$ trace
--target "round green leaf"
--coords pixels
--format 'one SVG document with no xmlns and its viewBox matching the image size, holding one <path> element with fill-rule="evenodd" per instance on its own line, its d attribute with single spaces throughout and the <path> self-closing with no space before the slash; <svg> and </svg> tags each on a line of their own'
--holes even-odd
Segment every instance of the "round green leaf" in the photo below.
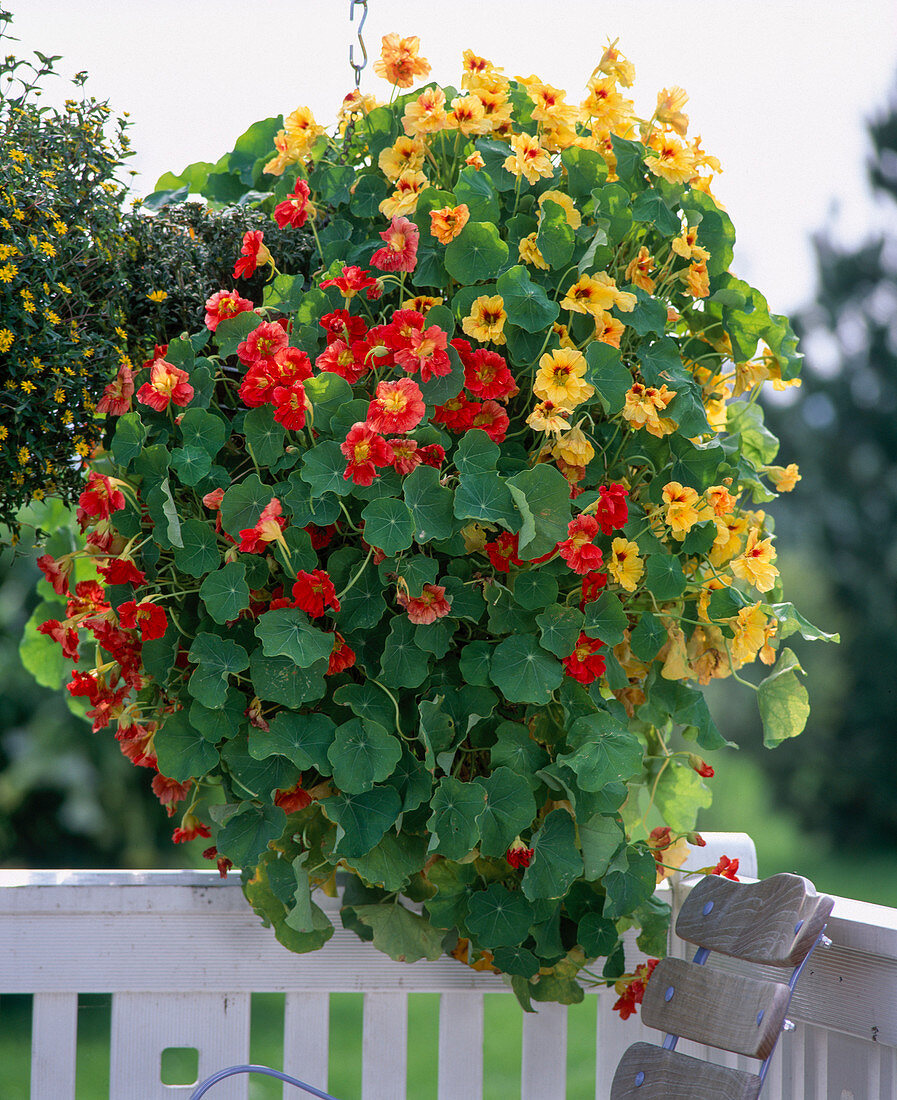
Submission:
<svg viewBox="0 0 897 1100">
<path fill-rule="evenodd" d="M 273 756 L 265 760 L 258 760 L 248 749 L 247 735 L 243 735 L 227 742 L 220 753 L 231 774 L 242 786 L 244 792 L 266 801 L 272 801 L 277 789 L 288 789 L 294 786 L 300 778 L 300 770 L 292 761 L 281 755 Z M 249 735 L 249 740 L 254 740 L 257 730 L 252 728 Z"/>
<path fill-rule="evenodd" d="M 525 896 L 531 900 L 562 898 L 576 879 L 583 874 L 583 860 L 575 842 L 575 827 L 571 815 L 564 809 L 556 809 L 547 815 L 540 830 L 534 835 L 532 843 L 534 854 L 531 862 L 524 873 L 522 886 Z"/>
<path fill-rule="evenodd" d="M 198 634 L 191 647 L 188 656 L 191 663 L 197 665 L 188 683 L 188 692 L 203 705 L 211 709 L 220 709 L 225 705 L 227 694 L 227 680 L 229 675 L 244 670 L 250 662 L 245 649 L 231 639 L 223 638 L 217 635 L 204 632 Z"/>
<path fill-rule="evenodd" d="M 280 807 L 268 804 L 259 806 L 245 802 L 218 833 L 215 844 L 220 854 L 231 859 L 237 867 L 246 868 L 253 867 L 268 848 L 269 842 L 281 837 L 286 821 L 286 815 Z"/>
<path fill-rule="evenodd" d="M 587 912 L 579 922 L 577 934 L 579 944 L 588 957 L 606 957 L 612 952 L 619 939 L 618 933 L 614 922 L 594 912 Z"/>
<path fill-rule="evenodd" d="M 222 526 L 226 532 L 235 538 L 239 538 L 241 530 L 252 528 L 257 523 L 263 509 L 271 500 L 274 494 L 270 486 L 263 484 L 257 474 L 253 473 L 243 481 L 228 488 L 225 492 L 221 505 Z"/>
<path fill-rule="evenodd" d="M 218 763 L 219 753 L 190 722 L 186 711 L 179 711 L 167 719 L 155 735 L 153 744 L 158 760 L 159 771 L 162 775 L 180 782 L 185 782 L 194 777 L 204 776 Z"/>
<path fill-rule="evenodd" d="M 439 472 L 433 467 L 420 465 L 405 478 L 403 484 L 404 499 L 412 514 L 414 539 L 419 543 L 450 538 L 454 528 L 453 495 L 452 490 L 440 484 Z"/>
<path fill-rule="evenodd" d="M 360 793 L 371 789 L 374 784 L 385 779 L 392 773 L 402 754 L 401 742 L 378 723 L 368 720 L 364 722 L 356 718 L 338 727 L 328 753 L 328 757 L 333 767 L 334 782 L 343 792 Z"/>
<path fill-rule="evenodd" d="M 212 618 L 221 625 L 236 619 L 241 611 L 248 607 L 250 598 L 245 576 L 246 568 L 242 562 L 232 562 L 209 574 L 202 583 L 199 594 Z"/>
<path fill-rule="evenodd" d="M 285 429 L 274 418 L 274 409 L 272 405 L 267 404 L 251 409 L 247 412 L 244 422 L 244 432 L 247 445 L 257 464 L 262 467 L 273 465 L 283 454 L 284 442 L 286 434 Z"/>
<path fill-rule="evenodd" d="M 607 344 L 600 341 L 594 341 L 587 346 L 585 353 L 588 366 L 586 379 L 594 388 L 604 410 L 609 415 L 615 415 L 623 409 L 627 392 L 633 384 L 634 379 L 631 371 L 622 361 L 619 351 Z"/>
<path fill-rule="evenodd" d="M 331 769 L 327 753 L 335 735 L 335 722 L 325 714 L 307 714 L 290 711 L 281 711 L 271 719 L 268 730 L 254 729 L 249 741 L 249 754 L 259 761 L 264 760 L 273 755 L 284 756 L 303 772 L 314 767 L 321 775 L 330 775 Z"/>
<path fill-rule="evenodd" d="M 575 241 L 575 235 L 567 220 L 566 212 L 562 206 L 549 198 L 543 202 L 539 229 L 536 241 L 536 245 L 547 263 L 553 268 L 557 269 L 567 264 L 572 257 Z"/>
<path fill-rule="evenodd" d="M 190 408 L 183 415 L 179 426 L 185 447 L 197 447 L 206 451 L 210 458 L 214 458 L 224 443 L 227 433 L 227 428 L 222 418 L 204 409 Z"/>
<path fill-rule="evenodd" d="M 501 239 L 495 225 L 485 222 L 469 221 L 459 235 L 447 246 L 445 254 L 445 268 L 457 282 L 466 285 L 487 281 L 496 277 L 508 258 L 508 245 Z"/>
<path fill-rule="evenodd" d="M 525 609 L 530 610 L 540 609 L 554 603 L 558 594 L 558 584 L 556 578 L 546 573 L 536 570 L 519 574 L 515 579 L 513 592 L 516 602 Z"/>
<path fill-rule="evenodd" d="M 330 656 L 333 649 L 333 635 L 312 626 L 304 612 L 294 608 L 284 608 L 267 612 L 260 616 L 256 624 L 255 633 L 262 643 L 264 655 L 268 657 L 287 656 L 300 668 L 307 669 L 319 661 Z"/>
<path fill-rule="evenodd" d="M 214 530 L 203 520 L 191 518 L 181 522 L 181 533 L 183 546 L 174 550 L 174 557 L 177 568 L 193 577 L 198 578 L 216 568 L 220 561 L 220 555 Z"/>
<path fill-rule="evenodd" d="M 522 265 L 515 265 L 502 274 L 497 281 L 498 292 L 502 297 L 510 323 L 530 333 L 541 333 L 558 318 L 559 308 L 556 302 L 550 299 L 544 289 L 532 280 L 527 268 Z"/>
<path fill-rule="evenodd" d="M 327 492 L 332 492 L 340 496 L 348 495 L 352 490 L 352 481 L 344 478 L 347 462 L 340 449 L 340 444 L 334 440 L 326 440 L 305 453 L 303 465 L 299 475 L 303 481 L 310 485 L 315 494 L 322 495 Z"/>
<path fill-rule="evenodd" d="M 486 803 L 476 822 L 481 836 L 480 851 L 488 856 L 503 856 L 518 834 L 531 825 L 536 812 L 535 800 L 526 778 L 507 767 L 499 767 L 489 776 L 475 780 L 485 789 Z"/>
<path fill-rule="evenodd" d="M 618 597 L 612 593 L 605 592 L 598 600 L 586 604 L 584 630 L 591 637 L 599 638 L 608 646 L 615 646 L 621 642 L 628 624 L 628 620 L 622 604 Z"/>
<path fill-rule="evenodd" d="M 474 893 L 470 899 L 468 913 L 465 923 L 467 928 L 481 946 L 488 948 L 516 946 L 526 939 L 533 920 L 533 910 L 531 905 L 519 891 L 512 892 L 500 883 L 493 883 L 484 890 Z"/>
<path fill-rule="evenodd" d="M 503 973 L 520 976 L 527 979 L 534 977 L 540 971 L 540 964 L 538 959 L 531 951 L 518 946 L 498 947 L 494 953 L 494 963 Z"/>
<path fill-rule="evenodd" d="M 481 785 L 474 783 L 466 783 L 453 777 L 446 777 L 441 780 L 431 802 L 432 812 L 427 824 L 431 834 L 430 849 L 454 860 L 463 858 L 475 847 L 479 838 L 477 819 L 484 807 L 485 793 Z"/>
<path fill-rule="evenodd" d="M 401 810 L 401 800 L 397 792 L 391 787 L 377 787 L 361 793 L 342 793 L 334 797 L 322 800 L 320 804 L 327 817 L 337 826 L 334 855 L 350 859 L 363 856 L 373 848 L 397 819 Z"/>
<path fill-rule="evenodd" d="M 368 504 L 361 513 L 364 524 L 365 541 L 370 545 L 382 549 L 389 557 L 393 557 L 400 551 L 410 547 L 414 538 L 414 523 L 411 511 L 403 501 L 388 497 L 375 500 Z"/>
<path fill-rule="evenodd" d="M 426 678 L 429 666 L 429 656 L 415 644 L 415 628 L 406 615 L 398 615 L 393 618 L 381 661 L 382 678 L 389 687 L 402 687 L 413 688 L 419 686 Z"/>
<path fill-rule="evenodd" d="M 540 639 L 542 647 L 560 658 L 570 655 L 576 646 L 583 624 L 583 614 L 577 608 L 559 604 L 551 604 L 535 619 L 540 629 Z"/>
<path fill-rule="evenodd" d="M 324 675 L 327 671 L 328 661 L 323 658 L 307 668 L 300 668 L 290 656 L 267 657 L 260 646 L 251 656 L 250 675 L 255 693 L 260 699 L 281 704 L 288 707 L 298 707 L 304 703 L 313 702 L 321 698 L 325 691 Z"/>
<path fill-rule="evenodd" d="M 491 678 L 508 702 L 548 703 L 553 690 L 560 686 L 564 675 L 563 666 L 540 646 L 533 634 L 506 638 L 496 647 L 491 666 Z"/>
<path fill-rule="evenodd" d="M 608 712 L 600 711 L 577 719 L 571 725 L 568 735 L 568 742 L 576 747 L 574 752 L 557 756 L 558 762 L 565 764 L 576 773 L 579 786 L 585 791 L 597 792 L 613 781 L 627 780 L 641 771 L 643 763 L 643 749 L 638 737 L 621 726 Z"/>
<path fill-rule="evenodd" d="M 655 598 L 661 602 L 675 599 L 682 595 L 686 586 L 686 581 L 679 559 L 672 555 L 665 555 L 656 553 L 650 555 L 646 562 L 646 586 Z"/>
<path fill-rule="evenodd" d="M 146 429 L 138 412 L 128 412 L 119 417 L 116 424 L 116 428 L 111 447 L 112 456 L 116 464 L 125 467 L 142 452 L 146 435 Z"/>
<path fill-rule="evenodd" d="M 531 469 L 522 471 L 506 482 L 523 521 L 519 531 L 518 556 L 523 559 L 537 558 L 551 552 L 559 542 L 567 537 L 571 512 L 569 483 L 557 468 L 546 463 L 540 463 Z"/>
</svg>

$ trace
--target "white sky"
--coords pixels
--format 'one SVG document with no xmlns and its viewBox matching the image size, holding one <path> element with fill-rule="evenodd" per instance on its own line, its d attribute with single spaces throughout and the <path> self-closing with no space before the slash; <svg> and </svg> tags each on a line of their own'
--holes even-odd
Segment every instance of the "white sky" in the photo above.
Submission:
<svg viewBox="0 0 897 1100">
<path fill-rule="evenodd" d="M 765 293 L 776 313 L 798 308 L 813 291 L 813 267 L 808 235 L 836 218 L 839 234 L 853 240 L 881 220 L 865 186 L 865 120 L 883 105 L 897 74 L 897 4 L 888 0 L 668 0 L 572 0 L 370 0 L 365 36 L 372 62 L 384 33 L 418 34 L 436 80 L 458 84 L 461 52 L 467 47 L 503 66 L 509 75 L 534 73 L 578 99 L 608 37 L 620 37 L 620 48 L 636 64 L 635 108 L 650 113 L 658 89 L 677 83 L 688 91 L 691 129 L 724 164 L 713 190 L 730 211 L 738 233 L 735 271 Z M 159 175 L 198 160 L 216 161 L 250 123 L 309 103 L 321 123 L 328 126 L 353 79 L 347 60 L 349 0 L 4 0 L 15 16 L 11 32 L 21 41 L 5 52 L 62 54 L 61 72 L 90 71 L 89 92 L 132 114 L 138 192 L 149 193 Z M 368 66 L 361 88 L 386 98 L 390 88 Z"/>
</svg>

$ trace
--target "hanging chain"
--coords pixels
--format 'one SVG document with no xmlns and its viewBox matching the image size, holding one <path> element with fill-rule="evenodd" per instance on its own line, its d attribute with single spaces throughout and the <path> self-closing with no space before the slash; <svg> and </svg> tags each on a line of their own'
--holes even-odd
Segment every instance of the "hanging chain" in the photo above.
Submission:
<svg viewBox="0 0 897 1100">
<path fill-rule="evenodd" d="M 367 63 L 368 57 L 362 33 L 368 12 L 368 0 L 349 0 L 350 6 L 350 22 L 354 21 L 354 12 L 356 7 L 363 8 L 357 30 L 357 39 L 363 56 L 360 64 L 354 60 L 354 43 L 349 46 L 349 62 L 354 71 L 356 88 L 360 88 L 361 74 Z"/>
</svg>

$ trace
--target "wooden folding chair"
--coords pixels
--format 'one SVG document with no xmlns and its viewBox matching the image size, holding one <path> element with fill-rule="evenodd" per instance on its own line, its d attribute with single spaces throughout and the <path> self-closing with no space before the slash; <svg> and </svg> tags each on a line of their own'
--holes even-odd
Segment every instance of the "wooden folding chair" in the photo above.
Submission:
<svg viewBox="0 0 897 1100">
<path fill-rule="evenodd" d="M 678 937 L 699 947 L 692 962 L 668 956 L 657 965 L 646 987 L 642 1008 L 643 1023 L 667 1033 L 662 1047 L 637 1042 L 622 1055 L 611 1089 L 611 1100 L 757 1100 L 789 1006 L 794 986 L 810 953 L 823 936 L 825 925 L 834 903 L 832 898 L 817 894 L 809 880 L 791 874 L 779 874 L 751 885 L 709 875 L 694 887 L 682 908 L 675 926 Z M 761 1060 L 757 1073 L 722 1066 L 675 1051 L 678 1037 Z M 790 976 L 779 982 L 704 965 L 711 951 L 747 963 L 793 970 Z"/>
</svg>

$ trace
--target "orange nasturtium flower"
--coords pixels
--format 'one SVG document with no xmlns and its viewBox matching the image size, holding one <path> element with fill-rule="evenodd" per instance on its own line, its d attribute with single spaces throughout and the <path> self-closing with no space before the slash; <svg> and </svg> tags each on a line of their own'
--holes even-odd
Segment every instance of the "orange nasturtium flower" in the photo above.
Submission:
<svg viewBox="0 0 897 1100">
<path fill-rule="evenodd" d="M 601 311 L 608 311 L 615 306 L 623 312 L 632 312 L 638 300 L 635 295 L 618 289 L 614 280 L 603 271 L 591 275 L 583 273 L 577 281 L 567 289 L 564 299 L 560 303 L 561 307 L 570 311 L 589 314 L 596 318 Z"/>
<path fill-rule="evenodd" d="M 670 88 L 663 88 L 658 94 L 655 116 L 660 123 L 676 131 L 681 137 L 685 136 L 688 126 L 688 116 L 681 112 L 688 100 L 688 94 L 680 87 L 674 86 Z"/>
<path fill-rule="evenodd" d="M 426 146 L 422 139 L 399 136 L 392 146 L 386 148 L 381 151 L 378 158 L 378 166 L 391 182 L 395 180 L 406 170 L 417 171 L 422 167 L 425 156 Z"/>
<path fill-rule="evenodd" d="M 462 203 L 454 207 L 448 206 L 430 212 L 431 227 L 430 232 L 440 243 L 447 245 L 458 235 L 467 223 L 470 215 L 468 206 Z"/>
<path fill-rule="evenodd" d="M 695 159 L 691 149 L 669 134 L 660 134 L 655 130 L 648 143 L 654 155 L 646 157 L 645 164 L 652 173 L 671 183 L 678 184 L 687 182 L 695 175 Z"/>
<path fill-rule="evenodd" d="M 675 430 L 676 422 L 670 418 L 659 417 L 659 412 L 664 410 L 676 395 L 676 391 L 670 391 L 665 384 L 658 388 L 645 386 L 641 383 L 634 383 L 627 393 L 622 414 L 635 430 L 642 428 L 659 439 Z"/>
<path fill-rule="evenodd" d="M 413 213 L 416 208 L 420 193 L 430 185 L 423 172 L 405 169 L 395 181 L 395 191 L 379 203 L 379 210 L 387 217 L 392 218 Z"/>
<path fill-rule="evenodd" d="M 772 563 L 775 553 L 770 537 L 761 540 L 759 530 L 755 527 L 750 530 L 744 552 L 730 563 L 730 568 L 735 576 L 752 584 L 759 591 L 765 593 L 773 587 L 778 570 Z"/>
<path fill-rule="evenodd" d="M 642 244 L 637 255 L 628 265 L 625 272 L 626 279 L 649 294 L 653 292 L 655 284 L 649 273 L 655 269 L 655 262 L 654 258 L 646 247 Z"/>
<path fill-rule="evenodd" d="M 412 86 L 416 77 L 426 77 L 432 71 L 429 62 L 424 58 L 419 56 L 420 40 L 418 36 L 400 37 L 396 32 L 383 36 L 381 57 L 374 62 L 374 72 L 398 88 L 408 88 Z"/>
<path fill-rule="evenodd" d="M 543 270 L 547 270 L 549 265 L 544 258 L 536 243 L 538 234 L 535 230 L 527 236 L 521 239 L 518 246 L 518 255 L 520 260 L 537 268 Z"/>
<path fill-rule="evenodd" d="M 406 105 L 402 121 L 406 136 L 413 137 L 438 131 L 446 127 L 445 93 L 437 87 L 425 89 L 417 99 L 410 102 Z"/>
</svg>

